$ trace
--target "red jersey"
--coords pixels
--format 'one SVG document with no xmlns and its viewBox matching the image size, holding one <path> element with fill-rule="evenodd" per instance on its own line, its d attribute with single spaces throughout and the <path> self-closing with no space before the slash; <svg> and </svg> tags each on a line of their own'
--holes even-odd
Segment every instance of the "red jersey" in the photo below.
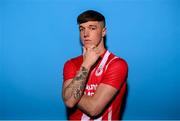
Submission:
<svg viewBox="0 0 180 121">
<path fill-rule="evenodd" d="M 120 113 L 121 105 L 123 100 L 122 100 L 126 90 L 126 79 L 128 71 L 128 67 L 126 62 L 122 59 L 117 57 L 113 54 L 108 51 L 106 51 L 101 57 L 98 61 L 96 65 L 90 70 L 89 75 L 90 73 L 85 89 L 84 94 L 89 96 L 93 96 L 96 90 L 98 85 L 101 83 L 109 85 L 117 89 L 118 93 L 110 104 L 108 108 L 103 112 L 101 116 L 96 119 L 92 119 L 92 118 L 88 116 L 80 110 L 78 109 L 73 109 L 73 112 L 67 117 L 71 120 L 98 120 L 96 121 L 105 120 L 118 120 L 120 117 Z M 64 81 L 71 79 L 75 77 L 77 72 L 80 68 L 81 65 L 83 61 L 83 57 L 82 55 L 67 61 L 64 66 Z"/>
</svg>

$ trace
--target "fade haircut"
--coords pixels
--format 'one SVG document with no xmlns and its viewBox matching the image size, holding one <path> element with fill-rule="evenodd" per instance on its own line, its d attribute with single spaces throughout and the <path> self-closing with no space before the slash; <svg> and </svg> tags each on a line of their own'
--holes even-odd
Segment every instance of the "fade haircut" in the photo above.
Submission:
<svg viewBox="0 0 180 121">
<path fill-rule="evenodd" d="M 77 19 L 77 23 L 80 24 L 90 21 L 95 21 L 102 22 L 103 23 L 103 27 L 105 27 L 105 17 L 100 13 L 96 11 L 92 10 L 89 10 L 85 11 L 78 16 Z"/>
</svg>

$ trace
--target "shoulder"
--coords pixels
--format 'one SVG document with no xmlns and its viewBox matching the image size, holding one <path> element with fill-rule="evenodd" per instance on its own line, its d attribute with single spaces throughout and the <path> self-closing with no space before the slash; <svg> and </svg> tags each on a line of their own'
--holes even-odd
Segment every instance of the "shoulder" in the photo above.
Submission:
<svg viewBox="0 0 180 121">
<path fill-rule="evenodd" d="M 120 89 L 121 85 L 125 82 L 128 75 L 128 66 L 127 62 L 123 59 L 119 57 L 118 57 L 111 53 L 108 58 L 108 60 L 106 64 L 104 72 L 103 79 L 102 83 L 108 84 L 118 89 Z"/>
<path fill-rule="evenodd" d="M 70 59 L 65 62 L 64 66 L 68 66 L 66 65 L 71 66 L 69 65 L 73 66 L 77 66 L 81 65 L 81 64 L 83 60 L 83 59 L 82 55 L 75 57 Z"/>
<path fill-rule="evenodd" d="M 114 67 L 115 69 L 120 68 L 121 69 L 128 70 L 128 64 L 125 59 L 124 59 L 120 57 L 118 57 L 112 53 L 111 53 L 108 59 L 107 64 L 106 66 L 109 67 Z"/>
<path fill-rule="evenodd" d="M 122 58 L 117 56 L 112 53 L 111 53 L 108 59 L 107 63 L 116 63 L 122 65 L 128 66 L 128 65 L 125 59 Z"/>
</svg>

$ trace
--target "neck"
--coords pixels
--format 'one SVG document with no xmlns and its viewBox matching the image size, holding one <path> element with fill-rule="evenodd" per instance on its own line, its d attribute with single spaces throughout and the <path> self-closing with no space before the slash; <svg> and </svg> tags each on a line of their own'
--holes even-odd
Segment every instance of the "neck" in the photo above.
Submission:
<svg viewBox="0 0 180 121">
<path fill-rule="evenodd" d="M 100 50 L 100 54 L 99 52 L 100 55 L 105 54 L 103 53 L 107 50 L 104 45 L 104 41 L 101 41 L 99 48 Z"/>
</svg>

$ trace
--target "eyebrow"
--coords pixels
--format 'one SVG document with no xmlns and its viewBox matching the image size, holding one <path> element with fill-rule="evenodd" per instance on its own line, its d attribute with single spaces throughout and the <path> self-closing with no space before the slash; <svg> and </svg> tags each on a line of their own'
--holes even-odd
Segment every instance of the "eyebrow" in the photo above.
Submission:
<svg viewBox="0 0 180 121">
<path fill-rule="evenodd" d="M 97 27 L 97 25 L 89 25 L 89 27 Z"/>
<path fill-rule="evenodd" d="M 88 25 L 88 27 L 97 27 L 97 25 Z M 85 27 L 80 25 L 79 28 L 85 28 Z"/>
</svg>

